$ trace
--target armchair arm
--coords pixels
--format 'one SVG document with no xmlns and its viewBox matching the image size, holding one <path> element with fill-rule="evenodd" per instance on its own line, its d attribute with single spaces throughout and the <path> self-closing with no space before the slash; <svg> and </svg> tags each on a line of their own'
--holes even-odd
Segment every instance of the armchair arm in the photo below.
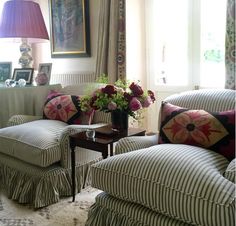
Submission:
<svg viewBox="0 0 236 226">
<path fill-rule="evenodd" d="M 59 138 L 60 147 L 61 151 L 61 163 L 62 167 L 66 168 L 70 168 L 71 166 L 71 155 L 69 141 L 69 136 L 77 133 L 85 131 L 88 129 L 94 129 L 107 125 L 106 123 L 96 123 L 98 124 L 84 125 L 72 125 L 66 126 L 65 130 L 64 128 Z"/>
<path fill-rule="evenodd" d="M 13 126 L 18 125 L 29 122 L 37 120 L 42 119 L 42 116 L 38 116 L 26 115 L 15 115 L 11 117 L 8 121 L 7 126 Z"/>
<path fill-rule="evenodd" d="M 156 135 L 144 136 L 140 136 L 126 137 L 119 140 L 115 148 L 115 154 L 120 154 L 140 149 L 147 148 L 154 145 L 158 144 L 158 134 L 154 134 Z"/>
<path fill-rule="evenodd" d="M 236 182 L 235 180 L 236 178 L 235 179 L 236 175 L 236 159 L 233 159 L 229 164 L 224 173 L 224 177 L 234 183 Z"/>
</svg>

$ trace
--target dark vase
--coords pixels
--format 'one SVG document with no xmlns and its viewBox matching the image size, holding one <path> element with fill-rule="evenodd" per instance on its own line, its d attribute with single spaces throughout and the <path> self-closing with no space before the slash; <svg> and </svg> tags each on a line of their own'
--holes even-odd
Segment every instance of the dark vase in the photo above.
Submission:
<svg viewBox="0 0 236 226">
<path fill-rule="evenodd" d="M 128 114 L 126 112 L 118 110 L 114 111 L 111 111 L 111 117 L 112 125 L 112 129 L 120 131 L 125 130 L 129 129 L 128 128 Z"/>
</svg>

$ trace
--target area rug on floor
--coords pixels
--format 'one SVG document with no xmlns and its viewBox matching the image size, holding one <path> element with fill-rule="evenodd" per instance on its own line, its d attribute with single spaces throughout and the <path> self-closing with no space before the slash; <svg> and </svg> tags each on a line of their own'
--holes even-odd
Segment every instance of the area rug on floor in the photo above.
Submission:
<svg viewBox="0 0 236 226">
<path fill-rule="evenodd" d="M 0 190 L 0 226 L 84 226 L 87 218 L 88 209 L 95 201 L 95 196 L 102 191 L 89 187 L 82 190 L 82 192 L 76 195 L 76 201 L 72 203 L 72 197 L 69 197 L 61 199 L 60 202 L 54 204 L 40 209 L 34 210 L 31 206 L 19 204 L 16 202 L 8 199 L 4 191 Z"/>
</svg>

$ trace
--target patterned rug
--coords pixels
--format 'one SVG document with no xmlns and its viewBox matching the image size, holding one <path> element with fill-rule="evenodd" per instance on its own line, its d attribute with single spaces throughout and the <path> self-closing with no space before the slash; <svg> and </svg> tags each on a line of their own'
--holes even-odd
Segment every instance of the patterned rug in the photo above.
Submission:
<svg viewBox="0 0 236 226">
<path fill-rule="evenodd" d="M 0 191 L 0 226 L 84 226 L 87 218 L 87 213 L 90 206 L 94 203 L 96 195 L 102 191 L 98 190 L 90 187 L 88 187 L 80 193 L 76 195 L 76 200 L 73 204 L 72 197 L 63 198 L 60 202 L 40 209 L 34 210 L 31 206 L 19 204 L 16 202 L 8 199 L 6 195 L 3 191 Z"/>
</svg>

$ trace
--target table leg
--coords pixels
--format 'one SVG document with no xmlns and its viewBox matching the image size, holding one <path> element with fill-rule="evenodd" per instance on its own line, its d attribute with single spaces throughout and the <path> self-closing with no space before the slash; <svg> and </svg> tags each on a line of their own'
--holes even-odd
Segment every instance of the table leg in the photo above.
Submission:
<svg viewBox="0 0 236 226">
<path fill-rule="evenodd" d="M 75 200 L 75 147 L 71 147 L 71 170 L 72 174 L 71 172 L 72 186 L 72 195 L 73 197 L 72 202 L 76 201 Z"/>
<path fill-rule="evenodd" d="M 110 146 L 110 156 L 113 156 L 113 143 L 111 143 Z"/>
</svg>

